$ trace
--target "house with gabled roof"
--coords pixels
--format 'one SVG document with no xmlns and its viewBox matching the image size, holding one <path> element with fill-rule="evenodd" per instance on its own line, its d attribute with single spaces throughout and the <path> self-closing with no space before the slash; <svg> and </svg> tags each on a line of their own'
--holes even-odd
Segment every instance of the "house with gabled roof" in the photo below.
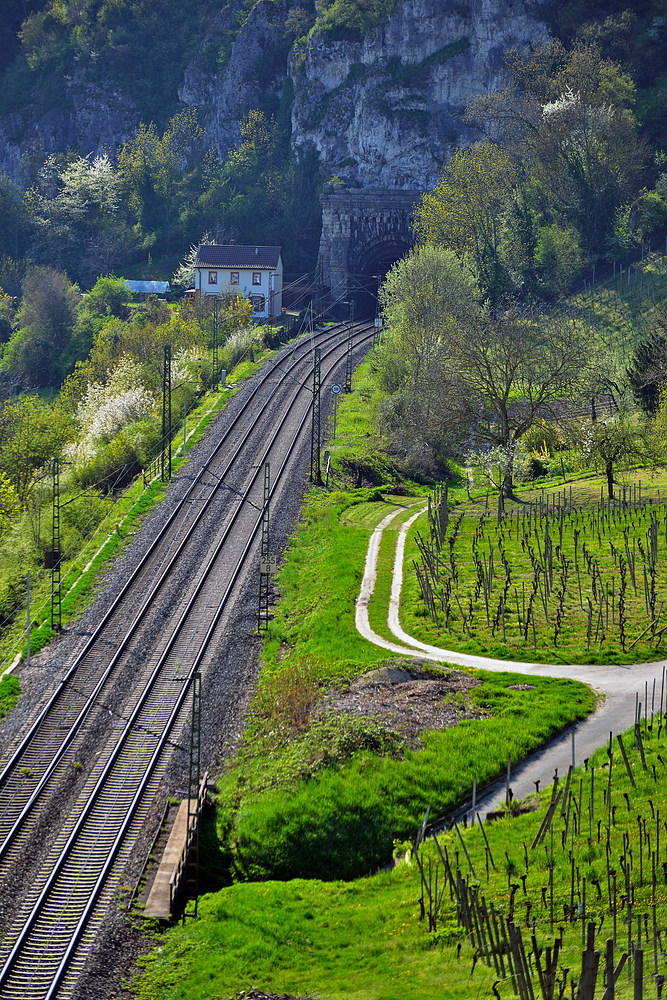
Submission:
<svg viewBox="0 0 667 1000">
<path fill-rule="evenodd" d="M 250 299 L 253 309 L 253 317 L 267 319 L 282 314 L 283 265 L 280 246 L 263 246 L 200 244 L 194 264 L 195 278 L 195 295 L 217 296 L 242 295 Z"/>
</svg>

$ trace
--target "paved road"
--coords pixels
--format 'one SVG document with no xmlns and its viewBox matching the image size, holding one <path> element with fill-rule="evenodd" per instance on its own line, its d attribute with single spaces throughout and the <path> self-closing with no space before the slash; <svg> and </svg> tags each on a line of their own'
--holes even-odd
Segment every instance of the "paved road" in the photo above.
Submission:
<svg viewBox="0 0 667 1000">
<path fill-rule="evenodd" d="M 397 642 L 386 640 L 371 629 L 368 617 L 368 607 L 377 575 L 377 558 L 383 532 L 406 508 L 399 508 L 385 517 L 371 534 L 360 593 L 356 608 L 356 623 L 358 631 L 371 642 L 394 653 L 462 666 L 493 671 L 515 670 L 523 674 L 576 679 L 588 684 L 601 695 L 599 708 L 575 728 L 575 764 L 579 765 L 609 739 L 609 734 L 622 732 L 634 723 L 636 692 L 643 706 L 648 689 L 648 709 L 650 715 L 652 703 L 659 712 L 665 676 L 666 660 L 630 665 L 561 665 L 506 661 L 447 650 L 424 643 L 407 634 L 399 624 L 399 607 L 402 584 L 405 541 L 410 525 L 427 509 L 422 506 L 402 524 L 397 539 L 387 625 Z M 571 729 L 511 769 L 511 786 L 515 798 L 521 798 L 535 790 L 535 781 L 540 780 L 542 786 L 551 781 L 556 767 L 562 775 L 572 762 L 572 733 Z M 496 808 L 506 797 L 503 783 L 478 800 L 478 809 L 486 811 Z"/>
</svg>

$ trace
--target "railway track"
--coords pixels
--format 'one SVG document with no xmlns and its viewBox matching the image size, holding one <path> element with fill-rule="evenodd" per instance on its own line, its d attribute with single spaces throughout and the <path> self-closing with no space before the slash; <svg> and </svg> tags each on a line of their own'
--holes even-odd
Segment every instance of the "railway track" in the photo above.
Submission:
<svg viewBox="0 0 667 1000">
<path fill-rule="evenodd" d="M 71 666 L 53 696 L 0 772 L 0 893 L 13 893 L 22 868 L 31 871 L 30 882 L 10 924 L 3 906 L 4 938 L 0 944 L 0 997 L 45 998 L 70 996 L 112 897 L 136 830 L 145 820 L 170 735 L 177 725 L 193 674 L 201 670 L 241 574 L 247 572 L 261 522 L 259 479 L 265 462 L 272 461 L 272 495 L 283 488 L 309 425 L 313 345 L 321 349 L 322 381 L 326 382 L 346 357 L 346 330 L 340 326 L 299 343 L 263 370 L 246 399 Z M 355 350 L 364 349 L 372 337 L 371 325 L 357 324 L 354 337 Z M 37 849 L 36 834 L 52 814 L 57 826 Z"/>
</svg>

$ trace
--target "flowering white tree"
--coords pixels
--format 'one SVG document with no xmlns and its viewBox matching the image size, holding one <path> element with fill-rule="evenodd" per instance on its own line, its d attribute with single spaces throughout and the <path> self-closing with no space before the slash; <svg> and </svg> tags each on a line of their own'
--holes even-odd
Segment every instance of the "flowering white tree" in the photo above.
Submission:
<svg viewBox="0 0 667 1000">
<path fill-rule="evenodd" d="M 155 398 L 141 383 L 142 368 L 130 357 L 124 356 L 110 373 L 105 383 L 90 383 L 78 407 L 77 417 L 81 430 L 81 436 L 77 442 L 66 447 L 69 460 L 79 465 L 93 457 L 98 443 L 108 442 L 130 423 L 148 417 L 155 412 Z"/>
</svg>

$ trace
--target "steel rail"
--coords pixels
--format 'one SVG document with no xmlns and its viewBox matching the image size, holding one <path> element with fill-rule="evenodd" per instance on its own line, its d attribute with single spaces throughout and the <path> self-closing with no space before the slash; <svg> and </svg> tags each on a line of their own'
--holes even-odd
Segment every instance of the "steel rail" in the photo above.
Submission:
<svg viewBox="0 0 667 1000">
<path fill-rule="evenodd" d="M 187 607 L 182 614 L 156 667 L 119 740 L 64 847 L 0 974 L 0 986 L 5 984 L 17 957 L 41 910 L 45 900 L 71 851 L 74 843 L 87 819 L 145 704 L 162 668 L 221 553 L 228 536 L 259 474 L 259 467 L 252 475 L 244 494 L 205 568 Z M 52 997 L 66 967 L 119 848 L 137 806 L 186 696 L 190 680 L 200 663 L 250 551 L 261 522 L 261 513 L 255 523 L 188 673 L 188 680 L 182 686 L 158 743 L 145 770 L 128 810 L 84 909 L 46 997 Z M 308 406 L 290 443 L 271 491 L 273 495 L 292 456 L 309 414 Z M 301 387 L 288 405 L 285 416 L 275 430 L 263 453 L 266 457 L 283 427 L 287 416 L 302 395 Z M 331 370 L 341 361 L 339 357 Z"/>
<path fill-rule="evenodd" d="M 4 784 L 39 729 L 43 721 L 56 703 L 81 664 L 91 651 L 109 620 L 141 573 L 158 550 L 160 544 L 190 499 L 193 492 L 201 483 L 205 476 L 211 473 L 210 466 L 255 399 L 275 372 L 285 362 L 285 357 L 262 371 L 262 377 L 236 415 L 212 454 L 206 461 L 193 482 L 179 502 L 103 616 L 98 626 L 86 643 L 58 687 L 0 772 L 0 787 Z M 304 356 L 294 359 L 293 368 L 307 359 L 312 350 L 313 337 L 309 335 L 293 346 L 293 350 L 305 347 Z M 341 325 L 341 329 L 332 328 L 321 333 L 325 342 L 345 330 Z"/>
<path fill-rule="evenodd" d="M 42 711 L 0 772 L 0 787 L 4 784 L 22 754 L 43 720 L 97 640 L 103 628 L 116 610 L 131 586 L 141 573 L 185 505 L 189 501 L 190 495 L 209 471 L 208 467 L 223 446 L 230 433 L 237 425 L 269 378 L 283 361 L 279 361 L 274 365 L 260 371 L 261 377 L 221 440 L 167 520 L 103 616 L 96 630 L 87 642 L 47 703 Z M 295 359 L 295 365 L 306 359 L 312 350 L 313 335 L 307 334 L 292 347 L 293 351 L 302 347 L 307 347 L 303 357 Z M 315 336 L 322 335 L 325 341 L 345 330 L 344 324 L 338 324 L 336 328 L 316 332 Z"/>
<path fill-rule="evenodd" d="M 148 594 L 113 656 L 92 691 L 88 696 L 67 734 L 63 738 L 41 776 L 0 845 L 0 861 L 13 842 L 25 819 L 83 724 L 119 660 L 124 654 L 132 636 L 149 610 L 153 601 L 167 579 L 184 549 L 192 538 L 196 527 L 209 509 L 219 490 L 225 486 L 221 477 L 206 498 L 189 529 Z M 227 474 L 243 449 L 245 441 L 241 440 L 237 446 L 234 453 L 228 461 L 223 475 Z M 104 619 L 91 640 L 97 642 L 106 624 Z M 291 376 L 289 371 L 281 373 L 280 382 Z M 294 368 L 305 359 L 301 357 L 290 367 Z M 342 345 L 337 345 L 329 350 L 335 350 Z M 161 533 L 156 542 L 162 539 Z"/>
</svg>

